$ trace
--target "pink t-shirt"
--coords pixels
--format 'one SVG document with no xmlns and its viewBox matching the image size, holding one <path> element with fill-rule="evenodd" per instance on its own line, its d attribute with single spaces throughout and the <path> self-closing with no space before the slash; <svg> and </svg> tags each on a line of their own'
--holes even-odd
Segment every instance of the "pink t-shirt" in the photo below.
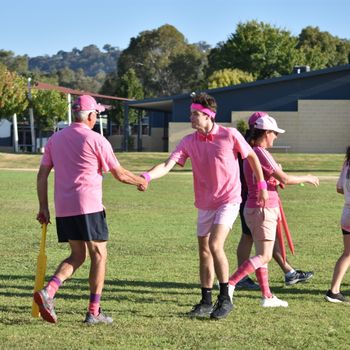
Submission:
<svg viewBox="0 0 350 350">
<path fill-rule="evenodd" d="M 337 182 L 337 188 L 343 189 L 344 194 L 345 206 L 350 207 L 350 166 L 345 161 L 341 172 Z"/>
<path fill-rule="evenodd" d="M 267 187 L 269 198 L 265 205 L 266 208 L 274 208 L 279 206 L 279 198 L 276 186 L 276 179 L 272 175 L 276 170 L 280 169 L 279 165 L 275 161 L 272 156 L 265 148 L 259 147 L 252 147 L 260 161 L 264 176 L 264 178 L 267 183 Z M 243 163 L 244 174 L 248 189 L 248 197 L 246 205 L 249 208 L 258 208 L 262 206 L 257 202 L 258 197 L 258 193 L 257 182 L 253 172 L 248 162 L 245 160 Z"/>
<path fill-rule="evenodd" d="M 252 150 L 241 134 L 236 129 L 220 126 L 215 123 L 213 129 L 209 135 L 212 140 L 208 139 L 203 141 L 197 131 L 184 137 L 177 146 L 170 158 L 182 166 L 186 163 L 187 157 L 191 159 L 193 175 L 195 200 L 195 206 L 200 209 L 210 210 L 214 210 L 227 203 L 241 203 L 241 188 L 237 153 L 241 154 L 242 158 L 246 158 Z"/>
<path fill-rule="evenodd" d="M 114 154 L 110 143 L 101 135 L 93 131 L 86 125 L 82 123 L 73 123 L 72 125 L 54 134 L 49 140 L 46 146 L 41 162 L 45 166 L 54 167 L 54 173 L 55 183 L 54 190 L 56 217 L 62 217 L 93 213 L 102 211 L 104 208 L 102 202 L 102 171 L 107 172 L 111 169 L 119 167 L 119 163 Z"/>
</svg>

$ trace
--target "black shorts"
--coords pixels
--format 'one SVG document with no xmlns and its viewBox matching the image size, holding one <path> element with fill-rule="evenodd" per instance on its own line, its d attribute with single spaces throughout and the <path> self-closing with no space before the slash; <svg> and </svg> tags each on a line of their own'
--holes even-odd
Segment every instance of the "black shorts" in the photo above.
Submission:
<svg viewBox="0 0 350 350">
<path fill-rule="evenodd" d="M 56 217 L 56 226 L 57 230 L 58 242 L 67 242 L 70 240 L 93 241 L 108 241 L 108 230 L 105 211 L 95 213 L 78 215 L 77 216 L 61 217 Z"/>
<path fill-rule="evenodd" d="M 239 213 L 240 215 L 241 225 L 242 233 L 251 236 L 251 232 L 249 228 L 246 223 L 244 216 L 244 210 L 245 202 L 242 202 L 240 205 L 240 209 Z"/>
</svg>

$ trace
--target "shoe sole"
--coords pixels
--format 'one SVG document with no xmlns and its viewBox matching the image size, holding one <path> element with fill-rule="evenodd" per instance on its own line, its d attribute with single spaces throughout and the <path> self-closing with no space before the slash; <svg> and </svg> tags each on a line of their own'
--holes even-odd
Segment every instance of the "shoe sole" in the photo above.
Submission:
<svg viewBox="0 0 350 350">
<path fill-rule="evenodd" d="M 34 295 L 34 300 L 37 305 L 38 305 L 41 317 L 46 321 L 50 323 L 57 323 L 57 319 L 52 316 L 50 312 L 48 312 L 46 308 L 44 306 L 44 300 L 42 296 L 39 292 L 35 292 Z"/>
<path fill-rule="evenodd" d="M 299 279 L 288 282 L 285 282 L 286 285 L 293 285 L 299 283 L 304 283 L 308 281 L 313 278 L 313 275 L 312 275 L 307 278 L 303 279 Z"/>
<path fill-rule="evenodd" d="M 286 308 L 288 307 L 288 303 L 287 305 L 261 305 L 262 307 L 267 308 L 271 308 L 282 307 Z"/>
<path fill-rule="evenodd" d="M 343 303 L 345 302 L 346 304 L 346 301 L 342 301 L 337 299 L 331 298 L 327 296 L 325 296 L 325 300 L 332 303 Z"/>
</svg>

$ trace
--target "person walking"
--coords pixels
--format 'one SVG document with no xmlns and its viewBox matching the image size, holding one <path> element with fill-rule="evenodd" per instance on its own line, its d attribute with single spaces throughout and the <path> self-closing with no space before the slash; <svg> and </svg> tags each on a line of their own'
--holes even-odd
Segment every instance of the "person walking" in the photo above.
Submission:
<svg viewBox="0 0 350 350">
<path fill-rule="evenodd" d="M 91 260 L 89 277 L 90 297 L 87 314 L 84 323 L 93 324 L 101 323 L 110 324 L 113 320 L 102 312 L 100 302 L 105 276 L 107 253 L 108 230 L 105 211 L 102 201 L 102 186 L 103 172 L 110 171 L 117 180 L 127 184 L 138 186 L 140 190 L 146 190 L 147 184 L 144 178 L 135 175 L 121 166 L 114 154 L 110 143 L 102 136 L 92 130 L 98 116 L 105 108 L 96 102 L 94 98 L 88 95 L 82 95 L 73 103 L 74 122 L 68 127 L 56 133 L 49 139 L 44 152 L 37 177 L 37 191 L 39 203 L 39 211 L 36 219 L 42 224 L 50 224 L 50 214 L 48 202 L 48 179 L 50 172 L 54 168 L 54 196 L 58 242 L 68 242 L 70 247 L 70 255 L 60 263 L 54 274 L 43 289 L 34 293 L 34 299 L 39 307 L 41 316 L 46 322 L 57 323 L 57 317 L 53 303 L 55 295 L 60 286 L 84 263 L 88 251 Z"/>
<path fill-rule="evenodd" d="M 240 206 L 240 213 L 239 211 L 242 232 L 241 237 L 236 251 L 238 267 L 239 266 L 250 257 L 251 251 L 253 244 L 253 239 L 250 230 L 245 221 L 244 215 L 243 213 L 248 194 L 243 172 L 243 163 L 240 157 L 240 169 L 242 188 L 242 202 Z M 295 269 L 290 263 L 287 258 L 283 259 L 279 246 L 279 241 L 276 239 L 273 251 L 273 257 L 283 272 L 284 274 L 284 281 L 287 286 L 294 285 L 297 283 L 301 283 L 309 281 L 314 275 L 312 271 L 304 271 L 299 269 Z M 248 122 L 249 128 L 245 136 L 246 140 L 248 141 L 257 119 L 268 116 L 266 112 L 259 111 L 255 112 L 249 117 Z M 247 276 L 237 283 L 236 289 L 257 290 L 261 288 L 248 276 Z M 274 179 L 276 186 L 280 187 L 281 185 Z"/>
<path fill-rule="evenodd" d="M 340 222 L 343 235 L 343 243 L 344 249 L 342 254 L 339 258 L 335 265 L 330 289 L 326 292 L 325 299 L 328 301 L 334 303 L 340 303 L 345 302 L 349 303 L 349 299 L 344 296 L 340 289 L 342 281 L 350 265 L 350 145 L 347 149 L 344 163 L 336 187 L 337 193 L 344 195 L 344 199 L 345 201 Z"/>
<path fill-rule="evenodd" d="M 248 259 L 239 266 L 229 279 L 229 296 L 232 299 L 236 284 L 255 270 L 256 275 L 262 294 L 261 306 L 266 307 L 288 307 L 288 302 L 279 299 L 271 293 L 268 281 L 268 262 L 272 259 L 273 249 L 275 242 L 277 223 L 280 217 L 279 202 L 279 198 L 274 179 L 285 185 L 299 184 L 305 182 L 318 186 L 319 182 L 318 178 L 312 175 L 300 176 L 293 176 L 283 172 L 281 168 L 275 161 L 272 156 L 266 149 L 271 148 L 279 133 L 283 133 L 286 131 L 279 128 L 275 119 L 269 116 L 264 116 L 256 119 L 250 141 L 262 167 L 267 187 L 269 198 L 264 207 L 258 202 L 259 183 L 255 176 L 249 163 L 244 160 L 243 165 L 244 174 L 248 189 L 248 196 L 246 204 L 244 208 L 244 216 L 247 225 L 252 234 L 256 251 L 256 255 Z"/>
<path fill-rule="evenodd" d="M 177 164 L 183 167 L 187 159 L 191 159 L 194 187 L 195 205 L 198 210 L 197 230 L 199 257 L 199 271 L 202 297 L 200 302 L 187 314 L 191 317 L 197 317 L 201 318 L 209 316 L 214 319 L 223 319 L 232 311 L 232 305 L 228 293 L 229 264 L 224 249 L 225 241 L 238 214 L 241 197 L 241 186 L 239 178 L 239 168 L 237 158 L 238 152 L 250 164 L 258 182 L 264 182 L 262 170 L 256 155 L 237 129 L 220 126 L 215 121 L 217 106 L 215 99 L 211 96 L 204 93 L 192 96 L 190 122 L 195 132 L 184 137 L 179 143 L 168 159 L 142 175 L 149 181 L 160 178 L 165 175 Z M 212 290 L 215 273 L 220 283 L 220 292 L 216 304 L 212 306 Z M 267 198 L 266 187 L 259 189 L 256 199 L 263 205 Z"/>
</svg>

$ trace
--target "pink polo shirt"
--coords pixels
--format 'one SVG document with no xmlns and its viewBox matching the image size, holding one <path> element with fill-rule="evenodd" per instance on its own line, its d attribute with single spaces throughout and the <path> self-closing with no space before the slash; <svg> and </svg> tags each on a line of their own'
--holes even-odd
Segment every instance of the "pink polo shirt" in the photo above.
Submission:
<svg viewBox="0 0 350 350">
<path fill-rule="evenodd" d="M 195 206 L 200 209 L 209 210 L 214 210 L 227 203 L 241 203 L 241 187 L 237 154 L 240 153 L 242 158 L 246 158 L 252 149 L 241 134 L 236 129 L 220 126 L 215 123 L 212 132 L 211 130 L 212 140 L 201 140 L 199 133 L 195 132 L 184 137 L 177 146 L 170 158 L 175 161 L 182 167 L 185 163 L 188 157 L 191 159 L 193 175 L 195 200 Z"/>
<path fill-rule="evenodd" d="M 276 170 L 280 168 L 273 158 L 271 154 L 264 148 L 260 147 L 252 147 L 259 159 L 263 172 L 264 178 L 267 183 L 267 187 L 268 193 L 269 198 L 265 204 L 265 208 L 274 208 L 279 207 L 279 196 L 276 187 L 276 182 L 272 175 Z M 246 203 L 246 207 L 251 208 L 258 208 L 262 206 L 257 202 L 258 198 L 258 193 L 257 182 L 253 172 L 248 162 L 245 160 L 243 163 L 243 168 L 244 174 L 248 189 L 248 198 Z"/>
<path fill-rule="evenodd" d="M 104 209 L 102 202 L 102 171 L 107 172 L 111 169 L 119 167 L 119 163 L 114 154 L 110 143 L 101 135 L 91 130 L 88 126 L 83 123 L 73 123 L 72 125 L 54 134 L 49 140 L 46 146 L 41 162 L 45 166 L 54 167 L 54 174 L 55 181 L 54 192 L 56 217 L 64 217 L 99 212 Z"/>
</svg>

